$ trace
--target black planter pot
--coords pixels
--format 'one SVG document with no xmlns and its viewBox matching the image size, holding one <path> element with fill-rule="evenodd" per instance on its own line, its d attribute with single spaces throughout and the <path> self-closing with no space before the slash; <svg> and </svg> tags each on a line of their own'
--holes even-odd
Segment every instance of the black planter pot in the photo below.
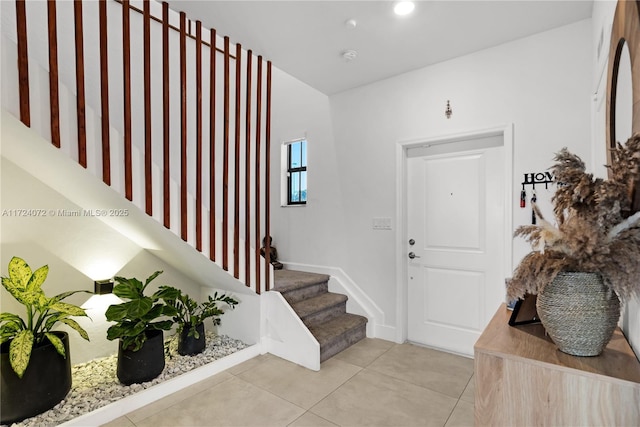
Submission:
<svg viewBox="0 0 640 427">
<path fill-rule="evenodd" d="M 193 337 L 188 335 L 191 330 L 191 325 L 184 325 L 179 338 L 178 349 L 178 353 L 181 355 L 193 355 L 201 353 L 205 349 L 205 344 L 204 323 L 199 323 L 195 328 L 199 336 L 198 338 Z"/>
<path fill-rule="evenodd" d="M 17 377 L 10 364 L 9 357 L 9 350 L 10 342 L 3 343 L 0 350 L 1 354 L 0 367 L 1 375 L 0 404 L 0 423 L 8 424 L 32 417 L 52 408 L 68 394 L 72 384 L 68 334 L 64 332 L 53 332 L 63 340 L 66 357 L 61 356 L 47 339 L 33 348 L 28 366 L 22 378 Z"/>
<path fill-rule="evenodd" d="M 147 339 L 140 350 L 136 351 L 127 350 L 122 348 L 122 341 L 120 341 L 119 346 L 117 365 L 117 376 L 120 382 L 127 385 L 149 381 L 157 377 L 163 370 L 165 365 L 163 339 L 163 330 L 152 330 L 147 332 Z"/>
</svg>

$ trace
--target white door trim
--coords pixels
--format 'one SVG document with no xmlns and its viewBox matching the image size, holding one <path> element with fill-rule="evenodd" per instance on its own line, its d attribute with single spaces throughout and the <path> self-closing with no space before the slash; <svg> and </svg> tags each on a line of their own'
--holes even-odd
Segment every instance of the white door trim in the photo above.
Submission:
<svg viewBox="0 0 640 427">
<path fill-rule="evenodd" d="M 408 239 L 407 222 L 407 149 L 427 145 L 431 146 L 451 143 L 471 139 L 493 136 L 502 136 L 504 147 L 504 198 L 505 202 L 504 207 L 504 254 L 503 265 L 504 277 L 510 277 L 512 273 L 513 219 L 513 122 L 504 125 L 452 134 L 448 134 L 397 142 L 396 147 L 396 216 L 398 223 L 396 237 L 396 342 L 401 343 L 406 341 L 408 324 L 406 241 Z"/>
</svg>

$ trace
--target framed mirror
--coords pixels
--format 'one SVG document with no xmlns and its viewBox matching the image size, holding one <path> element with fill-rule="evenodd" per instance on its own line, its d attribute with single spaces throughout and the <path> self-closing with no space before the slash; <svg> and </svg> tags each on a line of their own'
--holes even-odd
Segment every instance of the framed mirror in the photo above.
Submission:
<svg viewBox="0 0 640 427">
<path fill-rule="evenodd" d="M 632 135 L 640 131 L 640 0 L 619 0 L 616 9 L 613 23 L 609 56 L 607 91 L 607 112 L 606 116 L 607 142 L 607 162 L 611 162 L 609 147 L 614 148 L 617 142 L 624 143 Z M 631 213 L 640 211 L 640 182 L 637 182 L 633 191 Z"/>
</svg>

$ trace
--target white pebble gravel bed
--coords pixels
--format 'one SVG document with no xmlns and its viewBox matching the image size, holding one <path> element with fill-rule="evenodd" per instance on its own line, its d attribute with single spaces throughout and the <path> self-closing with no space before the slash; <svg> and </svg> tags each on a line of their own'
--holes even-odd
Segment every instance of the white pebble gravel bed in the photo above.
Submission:
<svg viewBox="0 0 640 427">
<path fill-rule="evenodd" d="M 66 397 L 52 409 L 36 416 L 11 425 L 13 427 L 32 427 L 55 426 L 92 411 L 123 398 L 226 356 L 248 347 L 243 342 L 223 335 L 217 336 L 210 332 L 206 332 L 206 339 L 207 345 L 203 352 L 194 356 L 182 356 L 177 353 L 177 343 L 175 339 L 170 339 L 164 344 L 169 346 L 169 355 L 165 357 L 166 363 L 163 372 L 156 378 L 148 382 L 126 386 L 119 382 L 116 375 L 117 361 L 117 355 L 92 360 L 72 367 L 72 388 Z"/>
</svg>

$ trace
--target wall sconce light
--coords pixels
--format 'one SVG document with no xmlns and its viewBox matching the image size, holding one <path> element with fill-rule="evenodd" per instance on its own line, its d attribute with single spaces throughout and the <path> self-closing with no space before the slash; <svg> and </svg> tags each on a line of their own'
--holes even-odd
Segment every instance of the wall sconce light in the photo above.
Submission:
<svg viewBox="0 0 640 427">
<path fill-rule="evenodd" d="M 94 293 L 97 295 L 101 295 L 110 294 L 113 292 L 114 282 L 110 279 L 106 279 L 108 280 L 98 280 L 94 281 Z"/>
<path fill-rule="evenodd" d="M 450 106 L 450 102 L 451 101 L 447 100 L 446 110 L 445 111 L 445 115 L 447 119 L 450 119 L 452 115 L 452 110 Z"/>
</svg>

